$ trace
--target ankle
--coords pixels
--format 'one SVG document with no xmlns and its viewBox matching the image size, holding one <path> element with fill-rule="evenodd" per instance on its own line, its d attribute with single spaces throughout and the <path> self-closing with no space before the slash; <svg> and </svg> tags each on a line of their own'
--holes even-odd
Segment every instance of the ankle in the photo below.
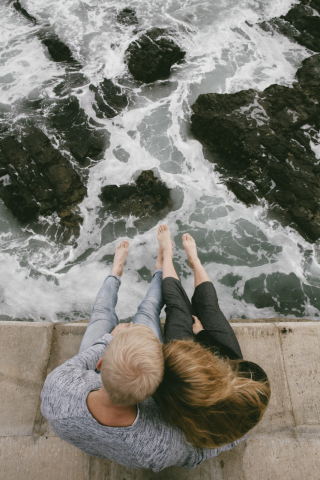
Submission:
<svg viewBox="0 0 320 480">
<path fill-rule="evenodd" d="M 121 268 L 117 267 L 113 267 L 111 271 L 111 273 L 115 275 L 120 277 L 121 275 L 122 277 L 123 270 Z"/>
</svg>

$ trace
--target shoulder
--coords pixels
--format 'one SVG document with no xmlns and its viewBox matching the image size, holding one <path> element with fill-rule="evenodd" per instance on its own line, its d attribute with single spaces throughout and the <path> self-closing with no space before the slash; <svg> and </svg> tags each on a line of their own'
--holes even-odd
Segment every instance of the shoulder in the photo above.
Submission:
<svg viewBox="0 0 320 480">
<path fill-rule="evenodd" d="M 45 382 L 41 395 L 41 410 L 44 416 L 49 420 L 55 418 L 69 417 L 74 415 L 78 416 L 82 414 L 82 411 L 85 405 L 86 397 L 90 391 L 101 387 L 101 380 L 100 375 L 92 371 L 75 372 L 59 367 L 49 374 Z"/>
</svg>

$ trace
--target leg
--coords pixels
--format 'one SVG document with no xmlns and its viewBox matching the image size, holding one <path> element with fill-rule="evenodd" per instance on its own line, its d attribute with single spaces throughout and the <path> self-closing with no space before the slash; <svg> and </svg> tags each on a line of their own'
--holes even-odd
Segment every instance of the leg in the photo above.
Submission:
<svg viewBox="0 0 320 480">
<path fill-rule="evenodd" d="M 192 300 L 193 310 L 201 322 L 203 326 L 217 341 L 233 350 L 239 358 L 243 358 L 239 344 L 231 326 L 220 309 L 217 296 L 216 291 L 198 257 L 197 252 L 196 244 L 193 238 L 188 234 L 183 234 L 183 245 L 187 253 L 190 267 L 194 269 L 195 283 L 195 291 Z"/>
<path fill-rule="evenodd" d="M 160 313 L 163 306 L 162 291 L 161 287 L 162 283 L 162 272 L 163 254 L 161 249 L 159 247 L 155 270 L 151 284 L 144 299 L 139 306 L 136 314 L 132 320 L 133 324 L 140 324 L 148 326 L 155 334 L 162 343 L 162 336 L 160 320 Z"/>
<path fill-rule="evenodd" d="M 175 271 L 172 260 L 172 244 L 170 236 L 170 232 L 167 225 L 160 225 L 158 231 L 158 240 L 163 252 L 163 281 L 162 288 L 164 301 L 166 305 L 166 318 L 165 331 L 166 343 L 175 339 L 194 339 L 192 327 L 193 320 L 192 317 L 192 309 L 191 304 L 187 295 L 183 288 Z"/>
<path fill-rule="evenodd" d="M 180 280 L 176 272 L 172 261 L 173 253 L 173 243 L 171 240 L 169 228 L 166 224 L 161 224 L 158 228 L 157 238 L 158 238 L 159 245 L 163 253 L 163 279 L 170 277 L 174 278 Z"/>
<path fill-rule="evenodd" d="M 111 273 L 105 280 L 96 298 L 89 324 L 82 340 L 79 351 L 79 354 L 88 348 L 97 340 L 107 333 L 110 333 L 119 322 L 118 318 L 115 312 L 115 308 L 118 297 L 118 292 L 121 281 L 120 278 L 123 272 L 123 266 L 129 251 L 129 244 L 127 241 L 123 241 L 118 245 L 114 259 L 113 266 Z"/>
</svg>

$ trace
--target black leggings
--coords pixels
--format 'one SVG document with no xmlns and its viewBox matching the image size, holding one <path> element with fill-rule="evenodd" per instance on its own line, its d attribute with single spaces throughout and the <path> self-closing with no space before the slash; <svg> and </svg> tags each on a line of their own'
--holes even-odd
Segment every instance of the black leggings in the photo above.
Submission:
<svg viewBox="0 0 320 480">
<path fill-rule="evenodd" d="M 166 306 L 165 343 L 177 339 L 177 340 L 190 339 L 195 340 L 195 336 L 192 329 L 193 321 L 192 315 L 197 316 L 202 324 L 205 330 L 216 341 L 217 345 L 222 345 L 232 350 L 237 358 L 243 358 L 239 344 L 232 328 L 220 309 L 216 292 L 212 283 L 208 281 L 204 282 L 197 286 L 193 295 L 191 304 L 186 293 L 179 280 L 172 277 L 168 277 L 163 280 L 162 285 L 163 299 Z"/>
</svg>

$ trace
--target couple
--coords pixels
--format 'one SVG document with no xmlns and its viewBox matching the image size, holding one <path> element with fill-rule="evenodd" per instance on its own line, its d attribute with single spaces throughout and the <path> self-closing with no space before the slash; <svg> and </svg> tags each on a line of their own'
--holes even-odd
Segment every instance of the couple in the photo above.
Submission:
<svg viewBox="0 0 320 480">
<path fill-rule="evenodd" d="M 190 267 L 194 270 L 195 290 L 191 304 L 180 282 L 172 262 L 173 246 L 167 225 L 159 225 L 158 232 L 159 250 L 152 282 L 144 299 L 130 324 L 119 324 L 115 309 L 124 264 L 129 251 L 129 243 L 123 240 L 117 248 L 111 273 L 106 279 L 97 296 L 90 321 L 80 347 L 79 353 L 49 374 L 43 387 L 41 410 L 58 436 L 90 455 L 111 460 L 127 467 L 151 469 L 156 472 L 171 466 L 194 467 L 204 461 L 232 448 L 244 438 L 245 434 L 259 422 L 267 406 L 271 393 L 267 375 L 258 365 L 242 360 L 241 350 L 232 328 L 220 310 L 215 290 L 197 255 L 196 243 L 188 233 L 182 236 Z M 165 341 L 163 345 L 159 314 L 165 302 L 166 308 Z"/>
</svg>

